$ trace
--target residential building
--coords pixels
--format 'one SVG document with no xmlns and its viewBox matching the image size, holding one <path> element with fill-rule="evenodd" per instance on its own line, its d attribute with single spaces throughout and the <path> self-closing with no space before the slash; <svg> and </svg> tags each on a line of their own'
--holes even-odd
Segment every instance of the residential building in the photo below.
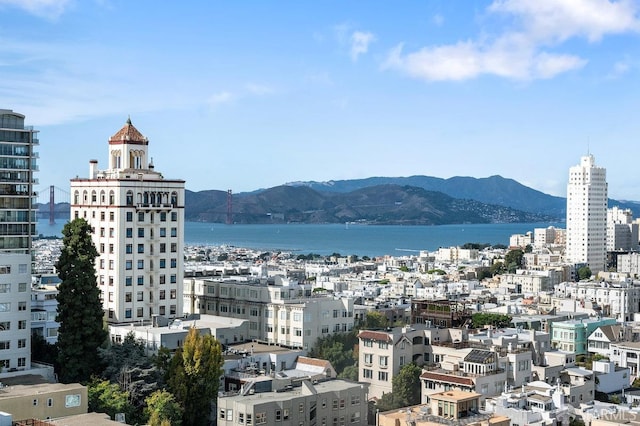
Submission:
<svg viewBox="0 0 640 426">
<path fill-rule="evenodd" d="M 587 319 L 560 321 L 551 323 L 551 343 L 553 347 L 564 351 L 573 352 L 578 355 L 586 355 L 588 347 L 587 338 L 600 326 L 616 324 L 615 318 L 589 318 Z"/>
<path fill-rule="evenodd" d="M 624 330 L 622 324 L 615 324 L 613 325 L 606 325 L 596 328 L 588 337 L 588 352 L 591 354 L 597 354 L 609 359 L 611 352 L 611 344 L 623 341 Z"/>
<path fill-rule="evenodd" d="M 87 413 L 88 407 L 87 387 L 76 383 L 69 384 L 53 383 L 46 383 L 37 378 L 27 375 L 20 378 L 4 379 L 0 393 L 0 412 L 5 412 L 11 414 L 14 420 L 21 420 L 34 418 L 44 420 L 52 419 L 79 414 Z"/>
<path fill-rule="evenodd" d="M 0 294 L 0 369 L 1 373 L 31 369 L 30 348 L 30 318 L 31 258 L 32 237 L 36 234 L 36 223 L 33 205 L 34 191 L 33 187 L 37 182 L 33 175 L 37 170 L 36 160 L 38 156 L 34 149 L 39 143 L 36 130 L 24 124 L 25 116 L 7 109 L 0 109 Z"/>
<path fill-rule="evenodd" d="M 458 327 L 463 325 L 471 319 L 471 311 L 466 307 L 464 303 L 453 300 L 413 300 L 411 306 L 411 324 L 430 324 L 434 326 L 447 327 Z"/>
<path fill-rule="evenodd" d="M 336 379 L 313 383 L 304 380 L 300 386 L 286 388 L 282 391 L 253 393 L 249 391 L 235 396 L 219 397 L 217 401 L 217 425 L 222 426 L 230 426 L 238 424 L 255 425 L 265 424 L 270 425 L 276 424 L 303 425 L 326 425 L 367 424 L 367 387 L 361 384 L 342 380 Z"/>
<path fill-rule="evenodd" d="M 517 248 L 524 249 L 528 246 L 530 246 L 533 244 L 534 238 L 533 234 L 530 231 L 525 234 L 514 234 L 510 236 L 509 243 L 509 248 Z"/>
<path fill-rule="evenodd" d="M 535 270 L 528 270 L 520 269 L 513 273 L 509 273 L 500 275 L 501 286 L 511 289 L 516 293 L 520 293 L 528 295 L 536 295 L 541 292 L 552 291 L 555 285 L 563 281 L 564 275 L 562 271 L 549 269 L 541 271 Z"/>
<path fill-rule="evenodd" d="M 567 190 L 567 213 L 566 220 L 567 228 L 566 259 L 572 264 L 587 264 L 594 274 L 605 269 L 608 192 L 605 168 L 597 166 L 593 154 L 582 157 L 579 165 L 570 168 Z"/>
<path fill-rule="evenodd" d="M 546 228 L 534 228 L 533 235 L 533 248 L 539 249 L 551 245 L 556 244 L 555 240 L 556 236 L 556 227 L 550 226 Z"/>
<path fill-rule="evenodd" d="M 253 340 L 295 348 L 310 349 L 318 338 L 338 332 L 352 331 L 354 324 L 353 298 L 338 298 L 331 295 L 312 293 L 312 284 L 302 284 L 284 277 L 277 276 L 266 279 L 248 277 L 242 278 L 225 279 L 205 277 L 191 277 L 184 280 L 186 311 L 195 314 L 208 314 L 248 320 L 248 330 L 246 334 L 234 336 L 232 343 L 248 340 Z"/>
<path fill-rule="evenodd" d="M 47 343 L 53 344 L 57 343 L 59 323 L 56 321 L 58 301 L 56 300 L 58 292 L 57 284 L 61 281 L 57 276 L 47 277 L 55 279 L 45 279 L 45 277 L 39 277 L 40 283 L 35 285 L 31 289 L 31 332 L 44 338 Z"/>
<path fill-rule="evenodd" d="M 560 384 L 552 385 L 538 381 L 534 381 L 524 386 L 513 389 L 507 389 L 499 396 L 487 401 L 486 406 L 487 411 L 510 418 L 511 424 L 524 425 L 548 425 L 569 426 L 570 422 L 569 410 L 565 403 L 565 398 Z"/>
<path fill-rule="evenodd" d="M 617 271 L 621 273 L 625 273 L 629 274 L 632 278 L 640 278 L 640 253 L 627 253 L 625 254 L 619 254 L 617 257 Z"/>
<path fill-rule="evenodd" d="M 595 376 L 596 391 L 608 394 L 625 390 L 630 387 L 632 381 L 629 367 L 617 367 L 613 361 L 603 360 L 599 360 L 592 363 L 592 371 L 594 372 Z"/>
<path fill-rule="evenodd" d="M 620 367 L 629 368 L 632 378 L 636 378 L 640 377 L 640 370 L 639 366 L 640 362 L 640 342 L 632 342 L 624 341 L 626 342 L 610 343 L 611 352 L 610 350 L 609 360 L 613 362 Z"/>
<path fill-rule="evenodd" d="M 614 318 L 621 322 L 629 321 L 633 318 L 633 314 L 640 312 L 640 287 L 632 282 L 622 281 L 624 282 L 564 282 L 554 286 L 554 297 L 551 302 L 556 307 L 576 312 L 586 308 L 601 315 Z"/>
<path fill-rule="evenodd" d="M 239 319 L 214 316 L 210 315 L 199 315 L 192 318 L 184 319 L 176 319 L 169 321 L 165 317 L 155 316 L 152 324 L 113 324 L 109 325 L 110 338 L 113 343 L 121 343 L 128 334 L 132 334 L 136 340 L 144 344 L 147 356 L 156 354 L 161 347 L 174 351 L 182 346 L 191 328 L 196 328 L 201 335 L 213 335 L 219 342 L 226 345 L 242 336 L 247 336 L 248 326 L 248 321 Z"/>
<path fill-rule="evenodd" d="M 104 308 L 108 322 L 115 323 L 138 321 L 150 321 L 155 314 L 173 318 L 182 316 L 182 298 L 184 237 L 184 180 L 169 180 L 156 170 L 149 156 L 149 140 L 138 131 L 128 119 L 125 125 L 108 140 L 109 160 L 107 169 L 99 171 L 97 160 L 90 160 L 89 178 L 75 178 L 71 180 L 71 219 L 82 218 L 88 221 L 94 231 L 92 237 L 99 254 L 96 260 L 96 271 Z"/>
<path fill-rule="evenodd" d="M 488 413 L 480 413 L 480 394 L 474 392 L 453 390 L 433 394 L 428 403 L 399 410 L 393 410 L 377 414 L 376 425 L 383 426 L 397 426 L 405 424 L 415 426 L 429 426 L 443 424 L 455 426 L 507 426 L 511 424 L 509 417 Z"/>
<path fill-rule="evenodd" d="M 563 393 L 565 396 L 565 402 L 575 407 L 579 407 L 583 403 L 589 402 L 594 400 L 596 387 L 593 371 L 580 367 L 568 367 L 561 372 L 560 381 Z"/>
<path fill-rule="evenodd" d="M 629 209 L 623 209 L 616 206 L 607 210 L 607 251 L 622 250 L 638 250 L 639 232 L 639 224 L 633 221 L 633 212 Z"/>
</svg>

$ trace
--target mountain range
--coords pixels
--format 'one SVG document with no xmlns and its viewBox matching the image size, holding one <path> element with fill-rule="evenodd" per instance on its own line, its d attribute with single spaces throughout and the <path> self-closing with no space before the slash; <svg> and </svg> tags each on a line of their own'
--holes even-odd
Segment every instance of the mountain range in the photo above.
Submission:
<svg viewBox="0 0 640 426">
<path fill-rule="evenodd" d="M 495 176 L 486 178 L 454 177 L 447 179 L 425 176 L 404 177 L 374 177 L 350 180 L 292 182 L 280 186 L 232 195 L 232 219 L 234 223 L 251 224 L 282 223 L 336 223 L 355 222 L 371 224 L 417 225 L 433 225 L 469 223 L 560 222 L 565 220 L 566 198 L 549 195 L 523 185 L 512 179 Z M 210 190 L 196 192 L 185 190 L 185 220 L 223 223 L 227 221 L 228 195 L 226 191 Z M 610 200 L 609 205 L 640 212 L 640 203 L 634 202 Z M 44 214 L 49 206 L 45 204 L 39 207 Z"/>
</svg>

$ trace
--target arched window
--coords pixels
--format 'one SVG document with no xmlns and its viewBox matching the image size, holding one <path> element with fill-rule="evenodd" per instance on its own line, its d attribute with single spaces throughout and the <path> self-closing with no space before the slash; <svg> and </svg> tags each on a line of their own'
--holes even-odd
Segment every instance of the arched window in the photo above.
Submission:
<svg viewBox="0 0 640 426">
<path fill-rule="evenodd" d="M 105 204 L 106 201 L 105 196 L 105 192 L 103 189 L 100 193 L 100 202 L 101 204 Z"/>
<path fill-rule="evenodd" d="M 130 206 L 133 205 L 133 193 L 130 189 L 126 194 L 126 205 Z"/>
<path fill-rule="evenodd" d="M 143 194 L 143 204 L 149 204 L 149 194 L 146 190 Z"/>
<path fill-rule="evenodd" d="M 95 190 L 93 190 L 91 194 L 91 202 L 92 204 L 97 202 L 97 194 Z"/>
<path fill-rule="evenodd" d="M 110 205 L 114 205 L 115 203 L 115 194 L 113 190 L 112 189 L 109 193 L 109 203 Z"/>
<path fill-rule="evenodd" d="M 173 205 L 177 205 L 178 203 L 178 195 L 175 191 L 171 193 L 171 204 Z"/>
<path fill-rule="evenodd" d="M 74 204 L 79 204 L 79 191 L 76 190 L 74 193 Z"/>
<path fill-rule="evenodd" d="M 137 202 L 138 204 L 142 204 L 143 199 L 142 197 L 142 193 L 137 193 Z"/>
<path fill-rule="evenodd" d="M 86 204 L 87 204 L 88 200 L 88 193 L 85 189 L 83 192 L 83 203 Z"/>
</svg>

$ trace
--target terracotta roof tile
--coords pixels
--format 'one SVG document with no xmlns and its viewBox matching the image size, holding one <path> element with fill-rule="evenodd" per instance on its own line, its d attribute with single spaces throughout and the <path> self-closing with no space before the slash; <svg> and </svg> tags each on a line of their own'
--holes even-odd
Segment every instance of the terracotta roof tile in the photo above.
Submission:
<svg viewBox="0 0 640 426">
<path fill-rule="evenodd" d="M 137 142 L 148 142 L 148 139 L 137 130 L 132 124 L 130 118 L 128 118 L 126 123 L 117 133 L 112 136 L 109 140 L 114 142 L 118 141 Z"/>
<path fill-rule="evenodd" d="M 329 367 L 331 366 L 330 362 L 325 360 L 307 357 L 302 356 L 298 356 L 297 361 L 297 363 L 300 363 L 314 366 L 323 367 Z"/>
<path fill-rule="evenodd" d="M 467 377 L 462 377 L 451 375 L 439 373 L 429 372 L 425 372 L 419 377 L 422 379 L 428 379 L 440 382 L 450 383 L 463 385 L 473 387 L 474 385 L 473 380 Z"/>
<path fill-rule="evenodd" d="M 392 340 L 391 336 L 384 332 L 373 331 L 367 330 L 362 330 L 357 336 L 361 339 L 373 340 L 387 342 L 391 342 Z"/>
</svg>

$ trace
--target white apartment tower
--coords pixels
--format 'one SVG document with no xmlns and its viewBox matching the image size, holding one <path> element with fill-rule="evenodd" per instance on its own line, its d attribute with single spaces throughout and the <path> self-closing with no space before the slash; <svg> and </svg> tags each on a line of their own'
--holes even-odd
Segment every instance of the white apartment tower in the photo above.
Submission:
<svg viewBox="0 0 640 426">
<path fill-rule="evenodd" d="M 108 321 L 114 323 L 147 321 L 158 315 L 171 318 L 182 316 L 182 309 L 184 230 L 184 180 L 168 180 L 155 170 L 148 156 L 149 141 L 131 123 L 129 118 L 124 126 L 108 140 L 109 166 L 107 170 L 98 170 L 98 162 L 91 159 L 88 179 L 76 178 L 71 180 L 71 218 L 85 218 L 94 229 L 93 240 L 99 254 L 96 263 L 97 278 L 102 295 L 103 305 Z"/>
<path fill-rule="evenodd" d="M 24 125 L 25 116 L 6 109 L 0 109 L 0 343 L 0 378 L 3 372 L 9 374 L 13 371 L 30 369 L 30 310 L 31 256 L 32 238 L 36 233 L 33 203 L 37 154 L 32 150 L 38 145 L 37 130 Z"/>
<path fill-rule="evenodd" d="M 567 217 L 566 221 L 567 231 L 566 257 L 569 262 L 578 264 L 583 263 L 587 264 L 593 273 L 604 270 L 606 255 L 606 243 L 608 192 L 605 168 L 596 166 L 593 155 L 582 156 L 580 164 L 570 168 L 567 190 Z"/>
</svg>

